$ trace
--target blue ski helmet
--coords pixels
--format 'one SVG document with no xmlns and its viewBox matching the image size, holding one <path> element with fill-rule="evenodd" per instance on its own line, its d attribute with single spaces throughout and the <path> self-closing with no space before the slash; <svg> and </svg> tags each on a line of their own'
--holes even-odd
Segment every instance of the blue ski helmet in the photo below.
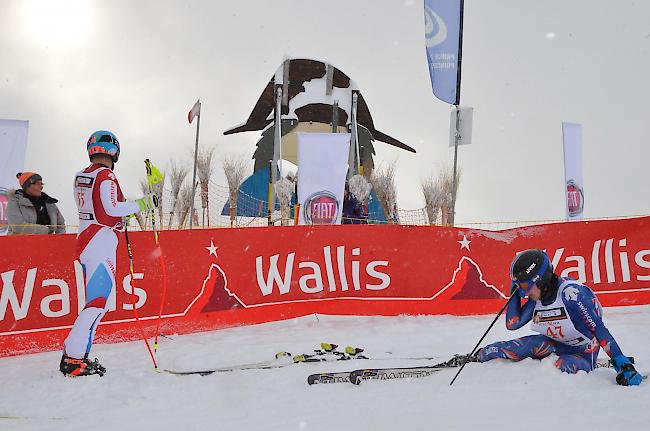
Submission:
<svg viewBox="0 0 650 431">
<path fill-rule="evenodd" d="M 89 157 L 95 154 L 107 154 L 111 156 L 114 163 L 118 162 L 120 151 L 120 145 L 118 140 L 114 134 L 109 131 L 100 130 L 94 132 L 90 137 L 87 144 L 87 149 Z"/>
<path fill-rule="evenodd" d="M 553 273 L 553 267 L 548 257 L 544 251 L 536 249 L 531 249 L 519 253 L 514 259 L 510 267 L 510 279 L 515 283 L 523 290 L 525 294 L 529 293 L 531 288 L 536 284 L 543 292 L 548 287 L 548 283 L 551 281 Z"/>
</svg>

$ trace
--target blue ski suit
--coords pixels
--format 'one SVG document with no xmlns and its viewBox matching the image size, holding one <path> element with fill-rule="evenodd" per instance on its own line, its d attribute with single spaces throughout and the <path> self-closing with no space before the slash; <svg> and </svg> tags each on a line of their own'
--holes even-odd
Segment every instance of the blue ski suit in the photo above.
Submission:
<svg viewBox="0 0 650 431">
<path fill-rule="evenodd" d="M 506 327 L 510 330 L 517 330 L 532 320 L 531 329 L 540 334 L 527 336 L 512 340 L 493 343 L 479 350 L 478 355 L 480 363 L 499 358 L 517 361 L 527 358 L 543 359 L 553 353 L 559 357 L 555 364 L 562 372 L 575 373 L 581 370 L 589 372 L 595 368 L 599 350 L 601 346 L 612 359 L 623 355 L 617 343 L 603 322 L 601 305 L 591 289 L 577 281 L 567 278 L 560 278 L 555 292 L 548 298 L 537 301 L 530 299 L 522 306 L 520 300 L 511 300 L 506 311 Z"/>
</svg>

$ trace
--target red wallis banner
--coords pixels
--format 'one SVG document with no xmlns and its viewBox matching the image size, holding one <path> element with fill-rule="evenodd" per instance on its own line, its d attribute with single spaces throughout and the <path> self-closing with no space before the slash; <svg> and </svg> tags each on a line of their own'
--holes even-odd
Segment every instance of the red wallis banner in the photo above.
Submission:
<svg viewBox="0 0 650 431">
<path fill-rule="evenodd" d="M 462 315 L 494 313 L 502 306 L 509 292 L 508 267 L 515 253 L 530 248 L 545 248 L 558 273 L 584 282 L 596 291 L 604 306 L 650 304 L 650 217 L 634 219 L 550 224 L 497 231 L 429 226 L 365 225 L 272 227 L 161 232 L 160 241 L 166 264 L 168 293 L 163 308 L 161 330 L 164 334 L 192 332 L 285 319 L 315 313 L 349 315 L 449 314 Z M 0 237 L 0 357 L 58 349 L 86 300 L 81 265 L 74 259 L 75 235 Z M 162 274 L 151 232 L 132 233 L 135 273 L 131 278 L 124 242 L 119 243 L 116 285 L 108 304 L 109 310 L 97 334 L 98 342 L 115 342 L 138 339 L 133 310 L 134 304 L 149 336 L 153 336 L 163 288 Z"/>
</svg>

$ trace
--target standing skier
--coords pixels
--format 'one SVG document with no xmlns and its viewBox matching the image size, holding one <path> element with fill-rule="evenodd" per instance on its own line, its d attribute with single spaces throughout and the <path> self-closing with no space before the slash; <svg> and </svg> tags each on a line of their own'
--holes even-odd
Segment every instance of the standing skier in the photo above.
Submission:
<svg viewBox="0 0 650 431">
<path fill-rule="evenodd" d="M 152 210 L 158 206 L 157 198 L 152 193 L 133 202 L 126 202 L 113 170 L 114 165 L 118 160 L 120 152 L 120 145 L 115 135 L 107 131 L 96 131 L 90 137 L 87 144 L 87 150 L 91 165 L 76 174 L 74 184 L 74 194 L 78 209 L 79 221 L 79 232 L 77 236 L 77 257 L 83 268 L 85 279 L 85 307 L 78 316 L 64 343 L 63 356 L 60 363 L 60 370 L 64 375 L 73 377 L 96 374 L 103 375 L 106 370 L 97 360 L 91 361 L 88 358 L 97 326 L 106 312 L 107 299 L 115 285 L 116 261 L 116 251 L 118 244 L 118 233 L 124 230 L 124 217 L 128 216 L 140 211 Z"/>
<path fill-rule="evenodd" d="M 508 341 L 497 342 L 480 349 L 474 359 L 483 362 L 498 358 L 517 361 L 527 358 L 543 359 L 553 353 L 559 357 L 555 364 L 562 372 L 576 373 L 580 370 L 588 372 L 594 370 L 601 346 L 609 356 L 617 373 L 616 382 L 620 385 L 639 385 L 643 378 L 638 374 L 629 358 L 623 354 L 619 346 L 603 322 L 601 305 L 591 289 L 575 280 L 568 278 L 561 278 L 556 275 L 546 253 L 540 250 L 533 249 L 522 252 L 516 256 L 510 267 L 510 274 L 513 284 L 511 295 L 528 296 L 528 301 L 522 306 L 518 297 L 508 304 L 506 316 L 506 327 L 510 330 L 517 330 L 532 320 L 531 329 L 540 335 L 531 335 Z"/>
</svg>

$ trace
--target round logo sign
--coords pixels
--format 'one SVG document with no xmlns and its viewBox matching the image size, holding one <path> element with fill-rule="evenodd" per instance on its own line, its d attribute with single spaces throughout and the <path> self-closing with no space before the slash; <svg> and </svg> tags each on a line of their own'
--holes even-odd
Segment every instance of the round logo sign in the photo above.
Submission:
<svg viewBox="0 0 650 431">
<path fill-rule="evenodd" d="M 336 221 L 339 205 L 338 201 L 335 195 L 328 191 L 322 191 L 312 194 L 307 198 L 303 207 L 304 211 L 303 215 L 307 224 L 332 224 Z"/>
<path fill-rule="evenodd" d="M 572 180 L 567 181 L 566 189 L 567 193 L 567 202 L 568 212 L 570 217 L 574 217 L 579 215 L 583 212 L 584 206 L 584 197 L 582 189 L 577 185 L 575 181 L 571 179 Z"/>
</svg>

